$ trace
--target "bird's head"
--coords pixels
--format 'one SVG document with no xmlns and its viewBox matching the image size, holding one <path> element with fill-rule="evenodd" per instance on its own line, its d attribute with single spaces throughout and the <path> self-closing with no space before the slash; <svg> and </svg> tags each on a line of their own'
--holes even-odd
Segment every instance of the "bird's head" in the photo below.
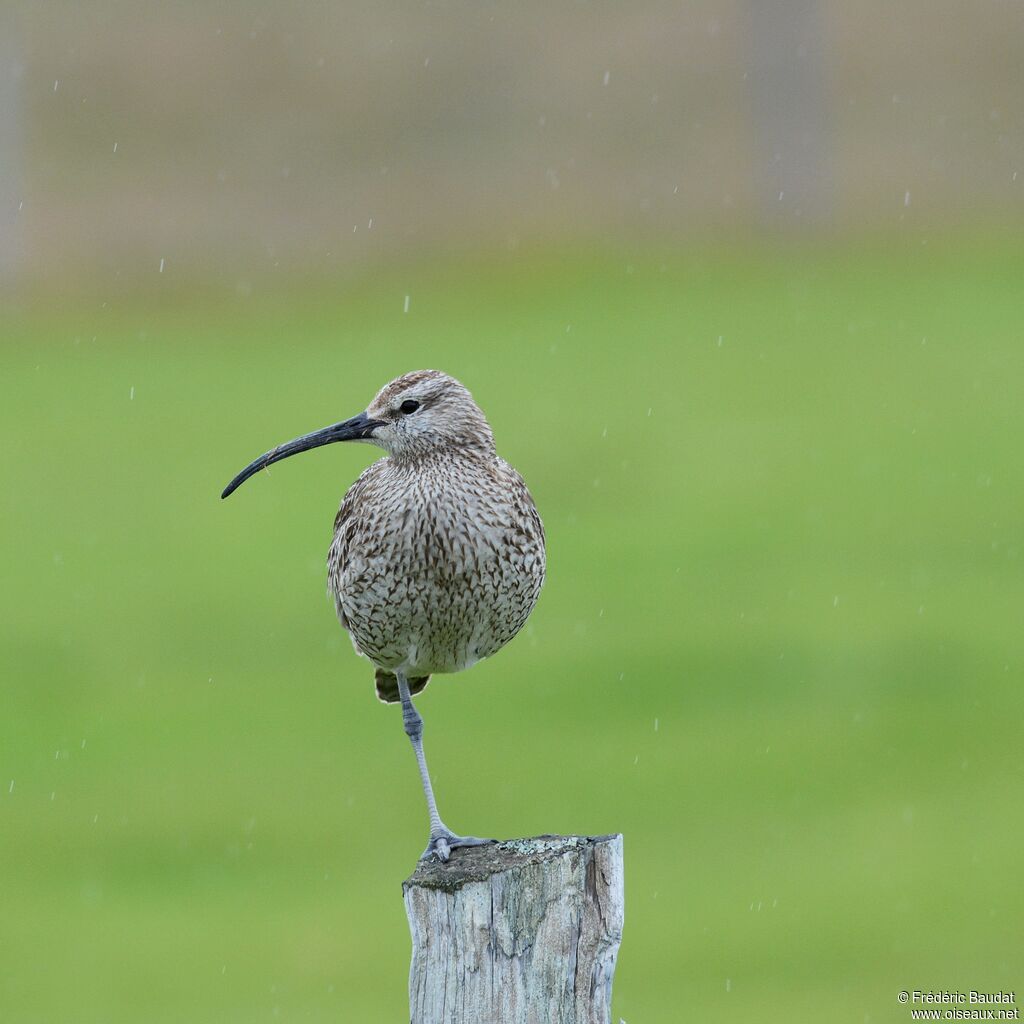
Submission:
<svg viewBox="0 0 1024 1024">
<path fill-rule="evenodd" d="M 421 370 L 406 374 L 385 385 L 377 394 L 366 410 L 367 417 L 376 424 L 367 440 L 381 447 L 397 458 L 414 458 L 447 448 L 469 448 L 493 452 L 493 438 L 489 424 L 468 390 L 456 379 L 436 370 Z"/>
<path fill-rule="evenodd" d="M 381 389 L 365 411 L 349 419 L 283 444 L 265 453 L 240 472 L 224 490 L 221 497 L 227 497 L 242 483 L 261 469 L 303 451 L 338 441 L 359 441 L 376 444 L 398 460 L 412 460 L 445 450 L 472 449 L 493 454 L 494 444 L 490 426 L 468 390 L 457 380 L 436 370 L 421 370 L 406 374 L 390 382 Z"/>
</svg>

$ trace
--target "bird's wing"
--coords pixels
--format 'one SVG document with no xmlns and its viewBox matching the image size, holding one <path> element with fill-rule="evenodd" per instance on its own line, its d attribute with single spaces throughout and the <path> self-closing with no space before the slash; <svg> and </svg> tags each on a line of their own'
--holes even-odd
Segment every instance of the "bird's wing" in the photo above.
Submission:
<svg viewBox="0 0 1024 1024">
<path fill-rule="evenodd" d="M 363 472 L 350 487 L 342 501 L 335 519 L 333 539 L 329 550 L 327 562 L 328 576 L 328 594 L 334 601 L 339 620 L 344 628 L 349 629 L 341 604 L 344 572 L 349 560 L 349 555 L 356 532 L 360 525 L 359 511 L 361 500 L 372 481 L 378 463 L 374 463 Z"/>
<path fill-rule="evenodd" d="M 542 550 L 546 543 L 546 537 L 543 523 L 531 494 L 521 474 L 513 467 L 504 460 L 500 460 L 501 466 L 510 481 L 509 490 L 520 521 L 531 525 L 539 539 Z"/>
</svg>

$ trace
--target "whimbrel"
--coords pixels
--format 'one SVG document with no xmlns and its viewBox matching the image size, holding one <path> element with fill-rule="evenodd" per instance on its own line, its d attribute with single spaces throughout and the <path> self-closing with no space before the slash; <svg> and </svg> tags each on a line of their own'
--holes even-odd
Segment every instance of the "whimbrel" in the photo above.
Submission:
<svg viewBox="0 0 1024 1024">
<path fill-rule="evenodd" d="M 253 461 L 224 488 L 224 498 L 260 469 L 303 451 L 338 441 L 369 441 L 388 452 L 361 474 L 342 499 L 328 556 L 328 591 L 357 652 L 374 663 L 377 698 L 386 703 L 401 702 L 404 727 L 415 752 L 430 817 L 430 839 L 424 854 L 447 860 L 451 849 L 490 841 L 452 833 L 439 816 L 422 745 L 423 722 L 411 699 L 435 674 L 458 672 L 497 652 L 521 630 L 535 604 L 545 577 L 545 540 L 541 519 L 522 477 L 497 455 L 489 422 L 462 383 L 436 370 L 410 372 L 384 386 L 365 410 L 357 416 L 276 447 Z"/>
</svg>

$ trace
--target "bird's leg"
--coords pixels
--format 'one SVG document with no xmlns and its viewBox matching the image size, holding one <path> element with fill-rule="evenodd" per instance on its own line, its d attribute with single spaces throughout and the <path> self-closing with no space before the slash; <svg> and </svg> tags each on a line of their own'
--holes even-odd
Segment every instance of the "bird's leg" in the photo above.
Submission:
<svg viewBox="0 0 1024 1024">
<path fill-rule="evenodd" d="M 422 739 L 424 721 L 413 705 L 406 680 L 401 674 L 397 676 L 402 707 L 403 726 L 412 743 L 417 760 L 422 784 L 427 802 L 431 829 L 431 835 L 442 832 L 445 828 L 439 816 L 424 753 Z"/>
<path fill-rule="evenodd" d="M 406 678 L 401 672 L 396 673 L 402 707 L 403 726 L 413 746 L 427 803 L 430 820 L 430 840 L 420 859 L 425 859 L 434 853 L 443 861 L 448 860 L 451 849 L 462 846 L 484 845 L 495 841 L 469 836 L 457 836 L 441 820 L 438 812 L 422 744 L 423 720 L 413 705 Z"/>
</svg>

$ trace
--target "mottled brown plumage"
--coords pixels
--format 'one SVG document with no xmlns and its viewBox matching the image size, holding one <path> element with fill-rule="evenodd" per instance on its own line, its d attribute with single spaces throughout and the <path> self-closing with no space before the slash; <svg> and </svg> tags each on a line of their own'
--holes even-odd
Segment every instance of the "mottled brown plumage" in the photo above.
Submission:
<svg viewBox="0 0 1024 1024">
<path fill-rule="evenodd" d="M 454 379 L 433 371 L 418 371 L 386 385 L 370 405 L 366 415 L 389 423 L 374 432 L 389 444 L 390 456 L 371 465 L 350 488 L 335 519 L 335 533 L 328 557 L 328 582 L 342 625 L 350 632 L 357 651 L 377 666 L 378 694 L 387 701 L 399 699 L 387 678 L 400 670 L 422 687 L 431 674 L 457 672 L 496 652 L 519 632 L 537 599 L 545 573 L 543 525 L 520 475 L 496 454 L 489 426 L 467 390 Z M 412 400 L 420 405 L 414 413 L 402 414 L 399 407 Z"/>
<path fill-rule="evenodd" d="M 439 819 L 422 749 L 422 721 L 411 703 L 411 694 L 423 690 L 432 674 L 458 672 L 497 652 L 520 631 L 536 602 L 545 577 L 545 539 L 541 520 L 522 477 L 497 455 L 490 426 L 467 389 L 455 379 L 432 369 L 406 374 L 385 385 L 361 415 L 275 448 L 252 463 L 225 488 L 224 497 L 261 468 L 299 452 L 338 440 L 360 440 L 378 445 L 388 453 L 362 473 L 342 500 L 328 557 L 328 587 L 342 625 L 349 633 L 357 652 L 374 663 L 377 694 L 385 702 L 402 701 L 404 726 L 414 745 L 431 816 L 431 842 L 427 849 L 446 860 L 450 847 L 483 841 L 454 835 Z"/>
</svg>

